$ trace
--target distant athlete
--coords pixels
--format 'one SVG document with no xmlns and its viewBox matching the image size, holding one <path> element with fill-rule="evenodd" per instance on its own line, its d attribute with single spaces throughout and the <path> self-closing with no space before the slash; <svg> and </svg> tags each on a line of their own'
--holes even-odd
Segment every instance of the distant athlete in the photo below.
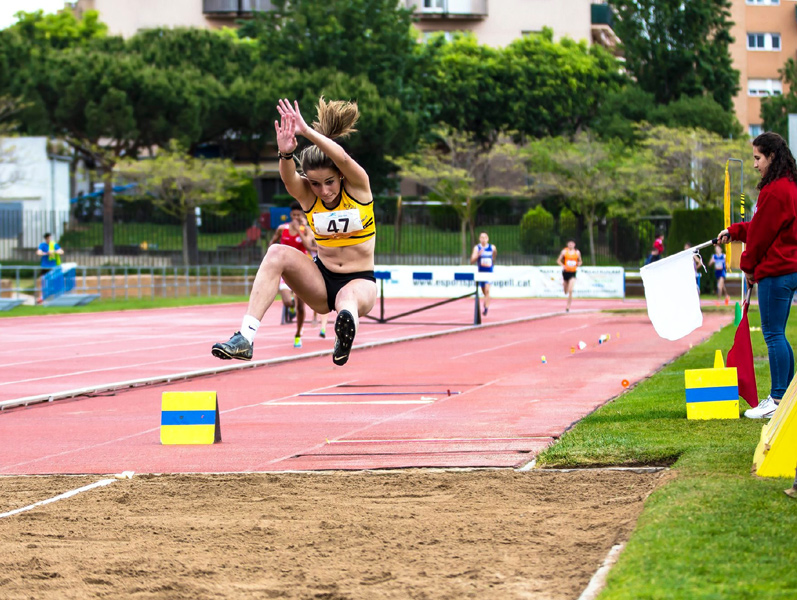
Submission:
<svg viewBox="0 0 797 600">
<path fill-rule="evenodd" d="M 567 297 L 566 312 L 569 312 L 572 300 L 572 295 L 575 283 L 577 270 L 583 263 L 580 251 L 576 248 L 576 244 L 574 240 L 570 239 L 560 253 L 557 259 L 557 264 L 562 267 L 563 286 L 563 290 Z"/>
<path fill-rule="evenodd" d="M 730 300 L 730 296 L 727 291 L 726 281 L 727 269 L 726 255 L 723 252 L 723 247 L 719 244 L 715 246 L 715 253 L 709 261 L 709 266 L 714 266 L 717 284 L 717 294 L 719 299 L 724 293 L 725 299 L 725 304 L 728 304 Z"/>
<path fill-rule="evenodd" d="M 494 262 L 497 255 L 497 250 L 495 246 L 489 243 L 489 235 L 485 232 L 481 232 L 479 236 L 479 243 L 473 249 L 470 261 L 472 264 L 476 263 L 478 267 L 478 272 L 493 272 Z M 487 316 L 490 299 L 490 282 L 479 282 L 484 297 L 482 314 Z"/>
<path fill-rule="evenodd" d="M 298 202 L 293 202 L 290 207 L 291 220 L 279 226 L 268 245 L 280 244 L 294 248 L 303 253 L 310 259 L 311 255 L 310 251 L 315 243 L 311 232 L 307 224 L 306 218 L 301 206 Z M 305 303 L 295 294 L 281 277 L 280 281 L 279 290 L 284 306 L 289 309 L 296 319 L 296 329 L 294 341 L 294 348 L 302 348 L 301 336 L 306 313 Z"/>
</svg>

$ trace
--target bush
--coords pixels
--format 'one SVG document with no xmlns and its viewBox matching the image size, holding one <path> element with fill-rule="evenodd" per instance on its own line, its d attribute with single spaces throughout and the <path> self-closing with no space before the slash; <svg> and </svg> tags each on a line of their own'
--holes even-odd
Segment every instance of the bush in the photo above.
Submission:
<svg viewBox="0 0 797 600">
<path fill-rule="evenodd" d="M 673 217 L 667 241 L 667 249 L 666 254 L 674 254 L 684 249 L 684 245 L 688 243 L 693 246 L 704 242 L 713 239 L 716 234 L 723 229 L 723 211 L 719 209 L 702 209 L 696 210 L 678 209 L 673 212 Z M 716 278 L 712 268 L 701 277 L 701 292 L 713 292 L 716 285 Z M 713 252 L 713 246 L 709 246 L 700 250 L 704 264 L 707 265 Z"/>
<path fill-rule="evenodd" d="M 521 247 L 524 252 L 531 254 L 545 254 L 555 249 L 556 241 L 555 221 L 553 215 L 545 209 L 542 205 L 539 205 L 527 211 L 520 221 L 520 237 Z"/>
<path fill-rule="evenodd" d="M 236 188 L 233 196 L 222 206 L 230 212 L 223 216 L 218 216 L 208 211 L 203 210 L 203 215 L 201 229 L 202 233 L 216 233 L 240 231 L 242 226 L 245 230 L 259 215 L 259 204 L 256 190 L 252 181 L 248 180 Z"/>
<path fill-rule="evenodd" d="M 573 239 L 579 242 L 579 233 L 578 220 L 575 214 L 567 208 L 563 208 L 560 213 L 559 218 L 559 227 L 558 227 L 560 239 L 562 246 L 569 239 Z"/>
<path fill-rule="evenodd" d="M 630 262 L 638 260 L 645 254 L 645 250 L 651 245 L 654 238 L 654 226 L 648 221 L 637 221 L 625 215 L 618 215 L 613 219 L 613 223 L 609 229 L 610 246 L 616 257 L 622 262 Z M 646 242 L 648 235 L 650 239 L 650 245 Z"/>
</svg>

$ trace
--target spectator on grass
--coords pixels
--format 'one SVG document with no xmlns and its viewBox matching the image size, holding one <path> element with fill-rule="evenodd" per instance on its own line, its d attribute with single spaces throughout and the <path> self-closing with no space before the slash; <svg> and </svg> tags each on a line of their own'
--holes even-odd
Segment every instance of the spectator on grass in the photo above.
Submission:
<svg viewBox="0 0 797 600">
<path fill-rule="evenodd" d="M 318 247 L 318 255 L 313 262 L 294 249 L 279 244 L 270 247 L 258 270 L 241 328 L 229 341 L 213 344 L 213 356 L 223 359 L 252 360 L 253 341 L 263 316 L 276 297 L 280 276 L 318 314 L 337 310 L 333 363 L 340 366 L 347 363 L 360 318 L 371 310 L 376 300 L 376 280 L 374 274 L 375 224 L 372 195 L 368 174 L 335 140 L 352 132 L 360 114 L 356 103 L 338 101 L 326 102 L 322 96 L 317 106 L 317 121 L 310 127 L 301 115 L 298 102 L 280 98 L 277 109 L 281 119 L 276 124 L 280 176 L 288 191 L 299 203 L 306 214 Z M 293 155 L 297 148 L 297 133 L 312 143 L 300 155 L 301 172 L 297 170 Z"/>
<path fill-rule="evenodd" d="M 41 294 L 38 300 L 39 303 L 43 302 L 44 282 L 44 276 L 50 271 L 61 264 L 61 256 L 65 253 L 58 243 L 53 242 L 51 233 L 44 233 L 44 241 L 38 246 L 36 254 L 40 256 L 41 288 Z"/>
<path fill-rule="evenodd" d="M 479 273 L 492 273 L 494 269 L 494 262 L 497 255 L 497 250 L 495 245 L 490 244 L 488 234 L 482 231 L 479 235 L 479 243 L 473 249 L 470 261 L 471 264 L 477 263 Z M 487 281 L 482 281 L 478 283 L 482 290 L 484 298 L 483 303 L 483 315 L 487 315 L 490 302 L 490 283 Z"/>
<path fill-rule="evenodd" d="M 794 375 L 794 352 L 785 335 L 792 300 L 797 289 L 797 165 L 786 141 L 777 133 L 765 132 L 752 141 L 754 166 L 760 172 L 759 197 L 754 215 L 750 222 L 736 223 L 718 233 L 718 243 L 738 240 L 747 243 L 739 264 L 749 286 L 757 285 L 762 331 L 767 345 L 771 378 L 770 395 L 756 407 L 748 410 L 744 413 L 747 418 L 769 418 L 774 414 Z"/>
</svg>

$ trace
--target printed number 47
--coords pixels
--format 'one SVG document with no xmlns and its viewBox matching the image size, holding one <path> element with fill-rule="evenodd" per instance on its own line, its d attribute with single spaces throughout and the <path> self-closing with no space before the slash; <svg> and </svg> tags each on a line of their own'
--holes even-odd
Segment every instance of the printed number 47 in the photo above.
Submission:
<svg viewBox="0 0 797 600">
<path fill-rule="evenodd" d="M 330 220 L 328 227 L 328 232 L 333 233 L 337 233 L 341 232 L 338 228 L 337 224 L 335 220 Z M 339 220 L 343 225 L 342 232 L 346 233 L 348 229 L 349 221 L 351 221 L 347 218 L 340 218 Z"/>
</svg>

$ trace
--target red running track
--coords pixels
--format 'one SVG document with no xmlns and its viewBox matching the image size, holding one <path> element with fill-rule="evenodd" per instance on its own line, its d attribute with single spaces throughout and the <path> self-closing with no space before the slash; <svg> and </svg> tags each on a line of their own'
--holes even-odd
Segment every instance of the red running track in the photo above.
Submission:
<svg viewBox="0 0 797 600">
<path fill-rule="evenodd" d="M 0 413 L 0 474 L 155 472 L 230 472 L 418 467 L 513 467 L 525 464 L 582 416 L 624 391 L 621 380 L 638 381 L 731 321 L 731 315 L 705 314 L 703 327 L 677 343 L 658 339 L 644 313 L 571 313 L 495 327 L 471 328 L 452 334 L 354 350 L 347 366 L 335 367 L 326 355 L 121 391 L 109 395 L 77 398 L 6 410 Z M 121 366 L 127 360 L 136 375 L 195 369 L 220 362 L 206 355 L 211 341 L 226 337 L 238 325 L 243 305 L 18 319 L 17 328 L 3 329 L 16 339 L 13 356 L 4 343 L 4 362 L 16 361 L 17 367 L 2 367 L 3 378 L 34 379 L 23 364 L 39 359 L 38 371 L 55 372 L 49 384 L 61 387 L 108 379 L 112 373 L 122 380 L 133 379 Z M 223 443 L 205 446 L 164 446 L 159 443 L 160 399 L 163 391 L 218 391 Z M 256 359 L 289 354 L 292 325 L 263 327 L 256 343 Z M 364 323 L 356 341 L 389 341 L 393 335 L 445 330 L 442 326 Z M 545 312 L 562 304 L 543 301 L 501 301 L 490 311 L 490 318 Z M 457 317 L 456 310 L 472 315 L 472 308 L 451 306 L 444 315 Z M 331 349 L 332 340 L 314 340 L 310 348 Z M 32 382 L 4 388 L 30 393 Z M 86 334 L 97 342 L 85 347 L 75 341 Z M 589 348 L 572 353 L 570 348 L 583 339 Z M 613 303 L 582 301 L 578 304 L 595 308 Z M 600 335 L 611 334 L 609 343 L 597 344 Z"/>
</svg>

